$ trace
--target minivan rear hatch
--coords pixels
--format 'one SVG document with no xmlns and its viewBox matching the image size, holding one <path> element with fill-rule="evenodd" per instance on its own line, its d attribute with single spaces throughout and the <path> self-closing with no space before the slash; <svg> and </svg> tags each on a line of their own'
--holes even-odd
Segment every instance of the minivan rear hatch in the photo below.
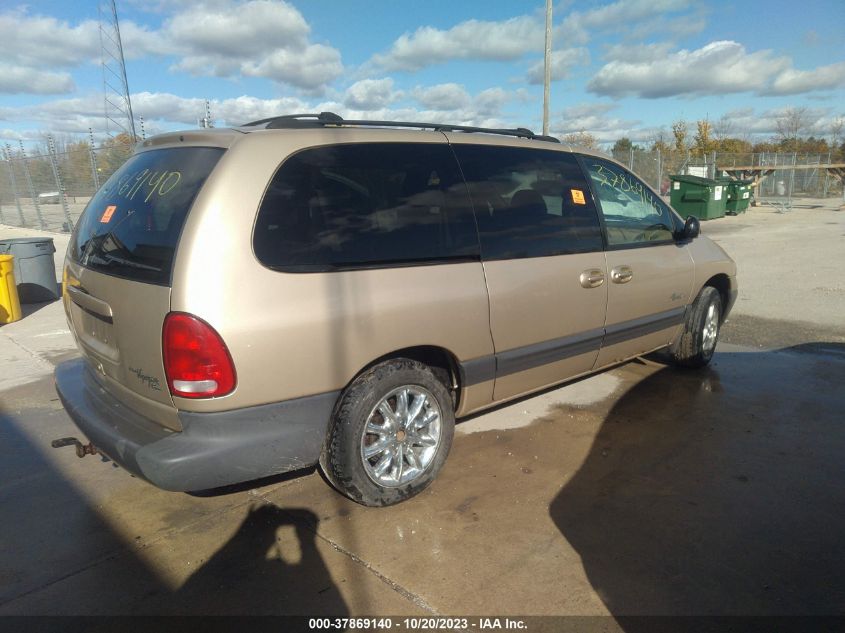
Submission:
<svg viewBox="0 0 845 633">
<path fill-rule="evenodd" d="M 66 261 L 64 302 L 69 321 L 81 352 L 89 361 L 104 387 L 135 410 L 174 429 L 179 428 L 164 372 L 161 343 L 163 322 L 170 309 L 171 278 L 176 249 L 183 226 L 196 196 L 225 150 L 217 147 L 166 147 L 143 151 L 132 156 L 103 186 L 89 202 L 71 238 Z"/>
</svg>

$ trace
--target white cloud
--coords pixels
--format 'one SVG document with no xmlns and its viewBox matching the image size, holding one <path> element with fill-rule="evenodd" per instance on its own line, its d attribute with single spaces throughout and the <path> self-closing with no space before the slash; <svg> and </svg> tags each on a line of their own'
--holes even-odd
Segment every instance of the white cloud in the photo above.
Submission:
<svg viewBox="0 0 845 633">
<path fill-rule="evenodd" d="M 526 99 L 524 91 L 508 91 L 499 87 L 489 88 L 472 96 L 462 84 L 446 83 L 427 87 L 417 87 L 409 93 L 424 109 L 418 113 L 426 118 L 416 120 L 444 122 L 467 125 L 492 126 L 491 120 L 495 120 L 495 126 L 502 126 L 503 109 L 510 101 Z"/>
<path fill-rule="evenodd" d="M 169 38 L 194 55 L 205 55 L 217 58 L 235 57 L 240 58 L 264 53 L 275 48 L 301 49 L 306 46 L 310 28 L 299 11 L 285 2 L 272 2 L 265 0 L 254 0 L 238 6 L 221 6 L 215 9 L 201 4 L 187 8 L 166 21 L 163 29 Z"/>
<path fill-rule="evenodd" d="M 0 117 L 9 121 L 21 121 L 40 125 L 54 133 L 87 133 L 89 127 L 95 130 L 103 130 L 103 104 L 101 95 L 91 94 L 83 97 L 55 100 L 35 106 L 1 109 Z M 198 120 L 205 114 L 205 100 L 200 98 L 187 98 L 167 93 L 140 92 L 131 95 L 135 116 L 143 116 L 147 130 L 158 129 L 165 130 L 195 128 Z M 260 99 L 248 96 L 242 96 L 235 98 L 210 101 L 211 113 L 218 126 L 229 125 L 238 125 L 251 121 L 287 113 L 311 111 L 313 106 L 295 97 L 272 99 Z"/>
<path fill-rule="evenodd" d="M 603 114 L 619 108 L 616 104 L 604 103 L 582 103 L 577 105 L 569 107 L 563 110 L 562 115 L 564 119 L 574 119 L 589 116 Z"/>
<path fill-rule="evenodd" d="M 0 94 L 59 94 L 73 92 L 75 85 L 70 75 L 65 72 L 52 72 L 18 66 L 11 66 L 0 62 Z"/>
<path fill-rule="evenodd" d="M 158 56 L 175 54 L 177 50 L 176 44 L 168 39 L 162 31 L 153 31 L 128 20 L 120 20 L 120 35 L 125 59 L 130 60 L 139 59 L 149 56 Z M 99 48 L 96 63 L 100 61 Z M 99 47 L 99 39 L 96 44 Z"/>
<path fill-rule="evenodd" d="M 0 40 L 0 53 L 4 61 L 29 68 L 67 68 L 100 61 L 99 24 L 93 20 L 85 20 L 74 26 L 53 17 L 28 14 L 24 8 L 0 13 L 0 32 L 3 36 Z M 131 59 L 154 53 L 163 53 L 164 44 L 159 35 L 128 20 L 121 22 L 121 34 L 125 56 Z"/>
<path fill-rule="evenodd" d="M 370 63 L 380 69 L 414 72 L 433 65 L 455 60 L 506 61 L 516 60 L 528 54 L 542 51 L 544 44 L 544 17 L 538 13 L 497 21 L 467 20 L 447 29 L 425 26 L 399 36 L 386 53 L 374 55 Z M 558 61 L 555 71 L 556 79 L 565 78 L 573 65 L 589 63 L 586 49 L 576 48 L 591 39 L 595 33 L 613 31 L 629 33 L 635 28 L 645 31 L 666 30 L 674 34 L 687 34 L 700 31 L 706 24 L 701 16 L 666 17 L 687 10 L 692 6 L 691 0 L 621 0 L 586 11 L 571 11 L 552 29 Z M 542 61 L 531 66 L 528 79 L 533 83 L 542 83 Z"/>
<path fill-rule="evenodd" d="M 429 66 L 457 59 L 504 61 L 518 59 L 528 52 L 542 50 L 544 39 L 542 22 L 531 16 L 520 16 L 497 22 L 490 21 L 468 20 L 444 31 L 430 26 L 421 27 L 412 33 L 405 33 L 396 40 L 387 53 L 374 55 L 372 62 L 378 67 L 389 70 L 416 71 Z"/>
<path fill-rule="evenodd" d="M 696 50 L 681 50 L 662 58 L 645 61 L 630 61 L 614 60 L 603 66 L 588 84 L 588 89 L 593 93 L 613 97 L 636 96 L 644 98 L 656 98 L 681 95 L 718 94 L 763 90 L 772 77 L 787 69 L 791 63 L 788 57 L 776 57 L 772 51 L 767 50 L 750 53 L 739 43 L 731 41 L 716 41 Z"/>
<path fill-rule="evenodd" d="M 126 4 L 130 5 L 137 10 L 149 13 L 158 14 L 172 14 L 181 10 L 185 7 L 196 6 L 202 4 L 209 8 L 224 8 L 231 5 L 231 0 L 124 0 Z"/>
<path fill-rule="evenodd" d="M 333 81 L 343 73 L 343 67 L 339 51 L 331 47 L 320 44 L 313 44 L 299 50 L 278 49 L 257 64 L 251 61 L 244 62 L 241 66 L 241 71 L 244 75 L 262 77 L 295 86 L 307 91 L 317 91 Z"/>
<path fill-rule="evenodd" d="M 209 101 L 212 117 L 218 126 L 235 126 L 251 121 L 283 114 L 304 112 L 313 109 L 307 102 L 295 97 L 289 97 L 274 99 L 263 99 L 244 95 L 236 98 Z M 142 92 L 132 96 L 134 110 L 147 120 L 155 120 L 165 127 L 167 123 L 195 127 L 197 120 L 205 113 L 205 99 L 186 98 L 167 93 L 156 93 Z"/>
<path fill-rule="evenodd" d="M 318 91 L 343 73 L 340 51 L 330 46 L 309 41 L 310 27 L 300 12 L 293 6 L 281 0 L 252 0 L 238 5 L 221 2 L 210 5 L 190 6 L 167 20 L 162 29 L 163 36 L 181 56 L 180 60 L 172 68 L 193 74 L 229 77 L 240 75 L 262 77 L 310 91 Z"/>
<path fill-rule="evenodd" d="M 845 62 L 839 62 L 807 71 L 788 69 L 776 77 L 769 91 L 770 94 L 789 95 L 829 89 L 835 89 L 845 87 Z"/>
<path fill-rule="evenodd" d="M 479 116 L 489 117 L 494 116 L 500 116 L 502 108 L 509 102 L 515 99 L 523 99 L 527 98 L 525 94 L 522 90 L 514 92 L 497 87 L 484 90 L 476 95 L 473 101 L 473 106 Z"/>
<path fill-rule="evenodd" d="M 777 134 L 778 119 L 784 116 L 791 108 L 789 106 L 759 111 L 753 108 L 745 108 L 728 111 L 724 116 L 731 124 L 737 136 L 770 137 Z M 801 134 L 823 136 L 829 133 L 830 111 L 826 109 L 812 109 L 808 108 L 804 114 L 806 125 Z"/>
<path fill-rule="evenodd" d="M 771 49 L 748 53 L 742 44 L 732 41 L 716 41 L 696 50 L 681 50 L 672 52 L 670 43 L 639 45 L 618 44 L 608 48 L 604 58 L 610 61 L 598 71 L 588 85 L 590 92 L 616 98 L 630 96 L 646 98 L 751 92 L 763 95 L 791 95 L 845 87 L 845 62 L 839 62 L 807 71 L 794 69 L 788 56 L 777 56 Z"/>
<path fill-rule="evenodd" d="M 629 42 L 647 39 L 653 36 L 667 37 L 677 42 L 702 32 L 707 27 L 707 20 L 702 14 L 694 15 L 687 14 L 680 17 L 671 18 L 666 16 L 655 16 L 632 26 L 630 29 L 626 29 L 624 35 Z"/>
<path fill-rule="evenodd" d="M 671 43 L 667 42 L 662 43 L 638 44 L 619 43 L 608 47 L 603 58 L 609 61 L 621 61 L 629 63 L 650 63 L 658 61 L 667 57 L 670 53 L 673 47 Z"/>
<path fill-rule="evenodd" d="M 245 95 L 229 99 L 221 101 L 215 101 L 212 107 L 212 114 L 217 120 L 219 125 L 229 125 L 233 126 L 282 114 L 307 112 L 315 110 L 307 102 L 295 97 L 286 97 L 274 99 L 261 99 Z"/>
<path fill-rule="evenodd" d="M 347 119 L 426 121 L 492 127 L 524 125 L 521 121 L 507 121 L 501 111 L 508 102 L 525 97 L 521 91 L 511 92 L 495 87 L 471 96 L 461 85 L 435 86 L 436 91 L 420 93 L 429 105 L 418 108 L 407 105 L 393 106 L 394 102 L 403 97 L 403 93 L 393 91 L 392 79 L 356 83 L 342 95 L 342 100 L 317 101 L 294 97 L 264 99 L 248 96 L 210 101 L 211 115 L 218 127 L 239 125 L 251 121 L 290 113 L 332 111 Z M 55 100 L 35 106 L 0 108 L 0 119 L 39 125 L 53 133 L 87 134 L 88 128 L 103 130 L 102 96 L 95 94 L 82 97 Z M 205 99 L 187 98 L 168 93 L 139 92 L 131 95 L 135 116 L 143 116 L 147 132 L 194 128 L 205 113 Z"/>
<path fill-rule="evenodd" d="M 682 11 L 690 7 L 690 0 L 620 0 L 610 4 L 586 11 L 572 11 L 555 30 L 555 40 L 581 44 L 589 40 L 595 32 L 612 31 L 629 31 L 637 23 L 642 21 L 651 22 L 659 18 L 661 14 L 672 13 Z"/>
<path fill-rule="evenodd" d="M 617 108 L 615 104 L 599 103 L 583 103 L 565 109 L 562 113 L 553 116 L 551 122 L 552 133 L 557 136 L 562 136 L 573 133 L 586 132 L 594 136 L 601 143 L 612 142 L 625 135 L 635 140 L 639 137 L 638 130 L 639 121 L 622 119 L 608 114 Z"/>
<path fill-rule="evenodd" d="M 381 79 L 367 79 L 356 82 L 346 90 L 343 102 L 348 107 L 365 111 L 383 108 L 400 97 L 401 93 L 394 92 L 394 80 L 389 78 Z"/>
<path fill-rule="evenodd" d="M 99 60 L 100 49 L 98 35 L 98 26 L 95 21 L 87 20 L 75 26 L 51 17 L 28 15 L 24 8 L 0 13 L 0 54 L 5 62 L 27 67 L 70 67 L 94 60 Z"/>
<path fill-rule="evenodd" d="M 446 83 L 437 85 L 425 87 L 417 87 L 411 93 L 414 98 L 425 108 L 437 111 L 444 111 L 455 110 L 467 107 L 471 102 L 471 98 L 469 94 L 463 86 L 455 83 Z"/>
<path fill-rule="evenodd" d="M 590 57 L 588 49 L 579 47 L 552 51 L 551 60 L 551 80 L 555 81 L 568 78 L 572 69 L 577 66 L 584 66 L 590 64 Z M 541 59 L 530 67 L 527 74 L 529 83 L 534 84 L 542 84 L 544 81 L 544 61 Z"/>
<path fill-rule="evenodd" d="M 124 55 L 128 60 L 150 56 L 173 56 L 177 58 L 171 69 L 192 74 L 222 77 L 253 76 L 263 77 L 309 91 L 319 91 L 343 73 L 340 51 L 328 45 L 309 42 L 310 27 L 297 9 L 283 0 L 253 0 L 238 4 L 232 0 L 221 0 L 211 3 L 183 3 L 171 9 L 172 13 L 158 30 L 151 30 L 126 19 L 120 23 Z M 49 17 L 28 14 L 23 8 L 0 13 L 0 59 L 33 72 L 75 67 L 89 62 L 100 63 L 99 25 L 96 21 L 86 20 L 74 25 Z M 29 92 L 45 92 L 45 81 L 39 81 Z"/>
</svg>

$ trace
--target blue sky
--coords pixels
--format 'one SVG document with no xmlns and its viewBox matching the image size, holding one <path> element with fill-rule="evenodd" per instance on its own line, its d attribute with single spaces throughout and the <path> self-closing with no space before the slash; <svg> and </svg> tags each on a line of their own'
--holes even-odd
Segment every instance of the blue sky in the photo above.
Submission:
<svg viewBox="0 0 845 633">
<path fill-rule="evenodd" d="M 208 98 L 216 125 L 230 125 L 277 114 L 331 110 L 347 117 L 438 121 L 478 125 L 542 127 L 542 61 L 545 2 L 334 0 L 117 0 L 134 112 L 144 118 L 147 132 L 196 127 Z M 608 143 L 624 135 L 646 143 L 679 118 L 727 123 L 733 135 L 759 140 L 774 135 L 778 116 L 787 108 L 806 108 L 806 134 L 829 135 L 832 122 L 845 115 L 845 4 L 842 0 L 742 2 L 683 0 L 619 0 L 555 3 L 551 131 L 557 135 L 585 131 Z M 26 4 L 0 4 L 0 136 L 4 142 L 38 142 L 47 131 L 63 136 L 105 131 L 97 0 L 34 0 Z"/>
</svg>

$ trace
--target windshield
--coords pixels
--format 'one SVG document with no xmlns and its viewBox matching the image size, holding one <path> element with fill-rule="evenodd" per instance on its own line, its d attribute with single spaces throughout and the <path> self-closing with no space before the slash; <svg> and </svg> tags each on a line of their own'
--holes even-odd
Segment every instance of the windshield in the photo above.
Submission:
<svg viewBox="0 0 845 633">
<path fill-rule="evenodd" d="M 169 285 L 176 245 L 185 219 L 194 199 L 224 150 L 217 148 L 200 148 L 192 147 L 154 150 L 134 155 L 109 179 L 90 201 L 74 232 L 69 248 L 71 258 L 85 266 L 108 274 L 150 283 Z"/>
</svg>

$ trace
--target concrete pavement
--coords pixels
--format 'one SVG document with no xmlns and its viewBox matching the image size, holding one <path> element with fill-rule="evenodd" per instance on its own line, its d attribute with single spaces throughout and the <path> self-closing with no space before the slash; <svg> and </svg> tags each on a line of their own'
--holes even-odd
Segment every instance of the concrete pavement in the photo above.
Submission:
<svg viewBox="0 0 845 633">
<path fill-rule="evenodd" d="M 845 348 L 820 291 L 800 294 L 802 301 L 817 307 L 790 314 L 775 306 L 769 318 L 764 304 L 780 302 L 779 294 L 761 286 L 766 271 L 744 252 L 763 234 L 775 250 L 792 235 L 758 212 L 705 224 L 705 232 L 732 245 L 727 248 L 740 262 L 740 292 L 755 298 L 751 309 L 739 309 L 725 330 L 726 339 L 744 344 L 721 343 L 710 369 L 684 373 L 651 360 L 638 361 L 461 422 L 446 468 L 432 487 L 411 502 L 380 510 L 363 508 L 336 494 L 315 471 L 275 478 L 202 497 L 159 491 L 97 457 L 77 458 L 71 449 L 50 449 L 50 439 L 78 434 L 57 400 L 50 375 L 53 363 L 74 352 L 59 301 L 39 307 L 19 323 L 0 327 L 0 439 L 5 449 L 0 472 L 0 614 L 112 614 L 287 613 L 309 615 L 445 614 L 720 615 L 842 614 L 845 588 L 840 572 L 845 566 L 845 486 L 842 479 Z M 822 219 L 845 233 L 845 215 Z M 785 274 L 784 293 L 803 277 Z M 793 216 L 790 222 L 818 222 L 820 217 Z M 842 243 L 822 240 L 825 249 Z"/>
<path fill-rule="evenodd" d="M 0 360 L 4 368 L 0 375 L 0 393 L 7 389 L 37 380 L 52 373 L 55 362 L 75 354 L 75 344 L 68 328 L 61 301 L 22 305 L 23 317 L 20 321 L 0 326 Z M 55 263 L 57 284 L 62 278 L 61 268 L 70 235 L 0 225 L 0 239 L 28 237 L 52 237 L 56 248 Z"/>
<path fill-rule="evenodd" d="M 845 433 L 840 421 L 845 402 L 845 347 L 831 344 L 761 352 L 725 344 L 706 372 L 681 372 L 650 361 L 638 362 L 464 422 L 444 471 L 432 487 L 410 503 L 377 511 L 355 505 L 331 490 L 316 472 L 276 479 L 206 497 L 162 492 L 93 457 L 79 460 L 70 449 L 50 450 L 49 440 L 75 432 L 45 379 L 4 392 L 0 427 L 8 458 L 0 464 L 0 507 L 7 518 L 0 525 L 3 559 L 0 581 L 0 614 L 426 614 L 681 614 L 765 615 L 838 613 L 845 598 L 841 570 L 845 557 L 845 497 L 841 478 Z"/>
</svg>

